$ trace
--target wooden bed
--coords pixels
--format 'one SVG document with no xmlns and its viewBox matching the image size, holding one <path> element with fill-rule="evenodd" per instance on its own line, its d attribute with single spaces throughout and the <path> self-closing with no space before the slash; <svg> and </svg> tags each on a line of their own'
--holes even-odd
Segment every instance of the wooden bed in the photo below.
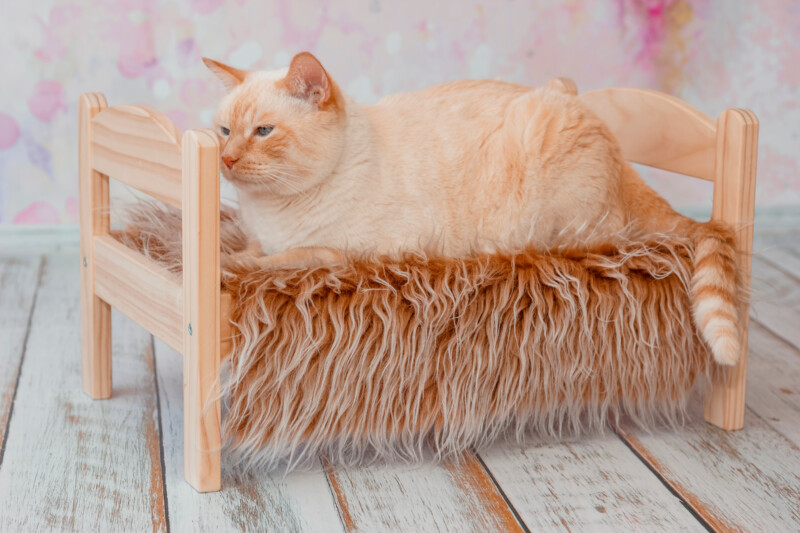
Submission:
<svg viewBox="0 0 800 533">
<path fill-rule="evenodd" d="M 116 308 L 183 355 L 184 443 L 184 471 L 187 482 L 202 493 L 221 489 L 221 418 L 219 401 L 206 402 L 217 395 L 219 365 L 230 349 L 229 295 L 220 290 L 219 241 L 219 143 L 213 130 L 181 130 L 163 114 L 143 106 L 109 106 L 101 93 L 84 93 L 79 102 L 82 341 L 83 390 L 94 399 L 111 398 L 111 307 Z M 630 161 L 714 182 L 713 219 L 732 223 L 738 230 L 741 265 L 749 282 L 752 241 L 758 123 L 752 111 L 728 108 L 716 121 L 673 96 L 649 90 L 616 88 L 593 91 L 581 96 L 597 115 L 604 119 L 621 143 L 625 157 Z M 119 243 L 109 233 L 109 176 L 182 210 L 184 275 L 176 276 L 149 259 Z M 727 430 L 740 429 L 744 423 L 746 335 L 739 364 L 720 375 L 705 401 L 705 420 Z M 552 88 L 576 94 L 576 85 L 567 78 L 555 78 L 547 84 Z M 747 322 L 747 308 L 742 315 Z"/>
</svg>

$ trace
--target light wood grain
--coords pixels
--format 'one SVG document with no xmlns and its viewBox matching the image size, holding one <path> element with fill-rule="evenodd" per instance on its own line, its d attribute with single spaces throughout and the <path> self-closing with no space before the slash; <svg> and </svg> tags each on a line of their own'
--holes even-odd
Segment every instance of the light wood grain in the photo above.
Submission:
<svg viewBox="0 0 800 533">
<path fill-rule="evenodd" d="M 586 435 L 578 441 L 569 443 L 532 443 L 526 446 L 500 443 L 480 454 L 499 485 L 528 527 L 534 531 L 684 531 L 704 531 L 703 527 L 614 433 L 607 435 Z"/>
<path fill-rule="evenodd" d="M 351 531 L 404 531 L 427 532 L 451 531 L 456 532 L 522 531 L 521 527 L 475 456 L 469 454 L 464 463 L 439 465 L 428 462 L 418 465 L 380 464 L 366 467 L 329 469 L 329 478 L 338 502 L 345 526 Z"/>
<path fill-rule="evenodd" d="M 315 471 L 290 473 L 286 476 L 243 465 L 225 464 L 222 473 L 223 491 L 200 494 L 183 480 L 183 429 L 182 365 L 179 354 L 160 341 L 155 342 L 157 372 L 162 418 L 165 478 L 169 503 L 169 520 L 172 531 L 191 531 L 215 533 L 229 531 L 252 531 L 343 532 L 342 526 L 322 468 Z"/>
<path fill-rule="evenodd" d="M 94 292 L 93 237 L 109 233 L 109 188 L 108 177 L 94 169 L 94 157 L 92 139 L 94 127 L 94 117 L 106 109 L 107 105 L 104 95 L 97 93 L 83 93 L 79 99 L 79 209 L 80 223 L 81 281 L 82 319 L 81 323 L 82 339 L 82 382 L 84 391 L 92 398 L 103 399 L 110 397 L 112 388 L 111 339 L 111 310 L 109 305 L 98 298 Z"/>
<path fill-rule="evenodd" d="M 94 169 L 154 197 L 177 207 L 181 207 L 181 131 L 169 118 L 155 110 L 142 106 L 121 105 L 108 108 L 97 115 L 92 122 L 91 143 Z"/>
<path fill-rule="evenodd" d="M 749 410 L 747 423 L 741 431 L 727 431 L 702 422 L 702 413 L 698 398 L 690 402 L 690 421 L 681 432 L 668 428 L 650 433 L 638 430 L 628 421 L 624 421 L 618 429 L 620 434 L 711 527 L 718 531 L 796 531 L 800 520 L 800 447 L 778 432 L 759 415 Z"/>
<path fill-rule="evenodd" d="M 711 181 L 715 181 L 716 129 L 714 121 L 703 113 L 679 99 L 660 92 L 642 89 L 613 88 L 592 91 L 582 94 L 581 98 L 597 116 L 603 119 L 620 143 L 624 157 L 630 161 Z"/>
<path fill-rule="evenodd" d="M 80 307 L 78 254 L 51 256 L 45 262 L 18 387 L 0 478 L 0 531 L 165 531 L 166 527 L 160 464 L 156 397 L 150 336 L 122 315 L 114 314 L 114 348 L 117 373 L 115 398 L 101 402 L 94 401 L 80 391 Z"/>
<path fill-rule="evenodd" d="M 97 295 L 180 353 L 183 349 L 183 290 L 181 277 L 166 270 L 156 263 L 108 236 L 95 237 L 95 288 Z M 230 322 L 231 298 L 230 293 L 221 293 L 220 322 L 221 354 L 224 361 L 231 348 L 232 331 Z"/>
<path fill-rule="evenodd" d="M 24 355 L 25 343 L 29 320 L 38 286 L 38 279 L 41 266 L 41 257 L 34 255 L 28 257 L 14 258 L 0 257 L 0 340 L 0 413 L 0 467 L 3 456 L 2 444 L 5 440 L 6 431 L 20 369 L 20 365 Z"/>
<path fill-rule="evenodd" d="M 217 138 L 210 130 L 190 131 L 183 135 L 183 204 L 182 217 L 183 262 L 183 330 L 184 388 L 184 466 L 186 480 L 200 492 L 215 491 L 221 489 L 220 464 L 220 400 L 214 400 L 219 394 L 218 378 L 221 354 L 220 318 L 219 169 L 219 150 Z"/>
<path fill-rule="evenodd" d="M 110 236 L 95 237 L 94 247 L 95 257 L 95 291 L 98 296 L 177 350 L 182 350 L 183 342 L 183 315 L 182 288 L 180 276 L 171 273 L 153 261 L 120 243 Z"/>
<path fill-rule="evenodd" d="M 728 109 L 720 115 L 717 126 L 715 178 L 712 219 L 727 223 L 736 230 L 739 268 L 742 274 L 745 299 L 749 291 L 753 234 L 757 149 L 758 145 L 758 122 L 752 111 L 741 109 Z M 705 420 L 719 427 L 731 430 L 740 429 L 744 422 L 747 351 L 748 302 L 744 300 L 740 307 L 742 339 L 742 350 L 738 362 L 734 367 L 715 373 L 711 391 L 706 395 L 704 412 Z"/>
</svg>

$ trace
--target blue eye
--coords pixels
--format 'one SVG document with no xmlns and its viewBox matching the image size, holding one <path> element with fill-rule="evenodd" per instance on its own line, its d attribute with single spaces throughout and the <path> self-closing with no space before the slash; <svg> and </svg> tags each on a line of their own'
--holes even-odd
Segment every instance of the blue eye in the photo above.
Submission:
<svg viewBox="0 0 800 533">
<path fill-rule="evenodd" d="M 224 127 L 221 126 L 220 129 L 221 133 L 223 136 L 227 136 L 230 134 L 230 130 L 228 128 Z"/>
<path fill-rule="evenodd" d="M 273 131 L 274 127 L 275 126 L 261 126 L 256 129 L 257 136 L 258 135 L 264 137 L 268 135 Z"/>
</svg>

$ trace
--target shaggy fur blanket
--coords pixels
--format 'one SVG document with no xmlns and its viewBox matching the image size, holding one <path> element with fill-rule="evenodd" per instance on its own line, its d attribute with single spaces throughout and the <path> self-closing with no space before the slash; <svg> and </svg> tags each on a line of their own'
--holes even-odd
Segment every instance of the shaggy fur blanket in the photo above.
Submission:
<svg viewBox="0 0 800 533">
<path fill-rule="evenodd" d="M 225 400 L 224 431 L 229 448 L 251 460 L 274 463 L 289 460 L 290 466 L 321 453 L 334 462 L 360 462 L 376 456 L 418 459 L 429 446 L 440 459 L 490 442 L 502 434 L 520 437 L 531 431 L 556 438 L 586 430 L 602 429 L 609 415 L 624 412 L 645 426 L 657 420 L 680 421 L 692 386 L 716 368 L 693 322 L 689 294 L 693 247 L 690 238 L 675 235 L 625 236 L 599 250 L 544 253 L 531 249 L 515 254 L 482 254 L 460 259 L 409 254 L 399 258 L 353 258 L 342 266 L 295 269 L 263 268 L 234 259 L 247 243 L 235 211 L 225 209 L 221 221 L 223 289 L 233 294 L 233 350 L 226 362 L 221 387 Z M 178 273 L 181 269 L 180 212 L 144 202 L 129 211 L 126 230 L 115 233 L 121 240 Z"/>
</svg>

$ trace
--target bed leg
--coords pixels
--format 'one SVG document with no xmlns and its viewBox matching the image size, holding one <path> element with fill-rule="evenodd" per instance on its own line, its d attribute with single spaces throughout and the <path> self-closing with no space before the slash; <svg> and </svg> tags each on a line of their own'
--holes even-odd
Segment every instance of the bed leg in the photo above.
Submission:
<svg viewBox="0 0 800 533">
<path fill-rule="evenodd" d="M 93 237 L 109 233 L 109 178 L 93 169 L 91 136 L 92 118 L 108 106 L 105 97 L 98 93 L 83 93 L 79 100 L 79 187 L 81 299 L 82 381 L 84 391 L 93 399 L 109 399 L 112 391 L 111 356 L 111 307 L 94 294 L 94 266 Z"/>
<path fill-rule="evenodd" d="M 184 133 L 182 143 L 183 157 L 182 194 L 184 334 L 184 471 L 187 482 L 200 492 L 218 491 L 221 487 L 221 436 L 219 390 L 220 336 L 219 181 L 219 157 L 218 142 L 213 132 L 191 130 Z"/>
<path fill-rule="evenodd" d="M 752 111 L 741 109 L 729 109 L 721 114 L 717 123 L 717 146 L 713 212 L 712 219 L 723 221 L 730 224 L 736 229 L 739 252 L 739 263 L 744 279 L 744 288 L 749 291 L 751 266 L 758 131 L 758 122 Z M 742 429 L 744 422 L 748 319 L 750 303 L 744 302 L 741 307 L 742 325 L 742 352 L 737 365 L 731 368 L 720 369 L 713 378 L 712 387 L 705 400 L 704 419 L 725 430 Z"/>
</svg>

